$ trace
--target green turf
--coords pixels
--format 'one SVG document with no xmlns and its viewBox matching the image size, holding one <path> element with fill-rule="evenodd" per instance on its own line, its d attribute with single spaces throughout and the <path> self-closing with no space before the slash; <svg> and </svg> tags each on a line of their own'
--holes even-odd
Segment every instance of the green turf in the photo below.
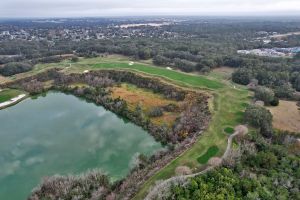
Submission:
<svg viewBox="0 0 300 200">
<path fill-rule="evenodd" d="M 230 134 L 234 133 L 234 128 L 230 127 L 227 127 L 223 130 L 227 133 Z"/>
<path fill-rule="evenodd" d="M 100 69 L 127 69 L 137 71 L 148 74 L 163 77 L 173 81 L 175 81 L 185 85 L 196 87 L 206 88 L 211 89 L 219 89 L 223 87 L 222 83 L 215 79 L 213 80 L 206 76 L 196 75 L 189 74 L 167 69 L 164 67 L 156 67 L 150 64 L 146 63 L 136 62 L 132 65 L 128 64 L 133 61 L 131 61 L 127 58 L 120 56 L 114 56 L 108 57 L 84 58 L 79 59 L 79 61 L 75 63 L 67 60 L 65 60 L 59 63 L 39 64 L 35 66 L 33 71 L 29 72 L 31 74 L 39 72 L 43 70 L 55 67 L 58 68 L 62 68 L 66 71 L 73 72 L 81 72 L 85 70 Z"/>
<path fill-rule="evenodd" d="M 210 158 L 214 156 L 218 153 L 219 149 L 217 146 L 213 146 L 209 147 L 205 154 L 197 158 L 197 161 L 201 164 L 206 164 Z"/>
<path fill-rule="evenodd" d="M 2 103 L 11 99 L 21 94 L 21 91 L 13 89 L 4 89 L 4 90 L 0 92 L 0 103 Z"/>
<path fill-rule="evenodd" d="M 130 65 L 127 63 L 118 62 L 116 63 L 100 63 L 93 65 L 96 68 L 117 69 L 130 69 L 140 71 L 148 74 L 166 77 L 166 78 L 188 84 L 192 86 L 201 87 L 205 87 L 211 89 L 217 89 L 222 88 L 222 84 L 214 80 L 211 80 L 203 76 L 198 76 L 182 73 L 176 71 L 170 70 L 163 68 L 157 67 L 153 67 L 148 65 L 140 64 L 136 64 Z"/>
</svg>

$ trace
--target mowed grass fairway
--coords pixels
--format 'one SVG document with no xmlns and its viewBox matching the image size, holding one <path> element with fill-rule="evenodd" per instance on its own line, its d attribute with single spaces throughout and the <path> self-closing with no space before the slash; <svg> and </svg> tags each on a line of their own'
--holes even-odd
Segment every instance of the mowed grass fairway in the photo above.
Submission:
<svg viewBox="0 0 300 200">
<path fill-rule="evenodd" d="M 127 69 L 134 70 L 149 74 L 163 77 L 180 82 L 184 84 L 187 84 L 191 86 L 202 87 L 210 89 L 218 89 L 222 87 L 222 84 L 214 80 L 211 80 L 203 76 L 195 76 L 175 71 L 164 68 L 159 67 L 155 67 L 148 65 L 137 63 L 132 64 L 134 65 L 130 65 L 127 63 L 101 63 L 93 65 L 95 68 L 116 69 Z"/>
<path fill-rule="evenodd" d="M 21 91 L 13 89 L 5 89 L 1 91 L 0 94 L 0 103 L 6 102 L 7 101 L 15 97 L 16 97 L 21 94 Z"/>
<path fill-rule="evenodd" d="M 201 88 L 214 89 L 219 89 L 223 87 L 223 84 L 216 80 L 209 79 L 209 77 L 197 75 L 193 75 L 172 70 L 169 70 L 164 67 L 156 67 L 146 63 L 135 62 L 131 61 L 127 58 L 122 56 L 111 55 L 106 57 L 88 58 L 82 58 L 76 63 L 66 60 L 59 63 L 41 64 L 37 64 L 34 69 L 31 73 L 35 73 L 43 70 L 56 67 L 59 68 L 63 68 L 67 72 L 81 72 L 85 70 L 108 69 L 116 69 L 131 70 L 147 74 L 165 78 L 170 80 L 175 81 L 183 85 Z"/>
</svg>

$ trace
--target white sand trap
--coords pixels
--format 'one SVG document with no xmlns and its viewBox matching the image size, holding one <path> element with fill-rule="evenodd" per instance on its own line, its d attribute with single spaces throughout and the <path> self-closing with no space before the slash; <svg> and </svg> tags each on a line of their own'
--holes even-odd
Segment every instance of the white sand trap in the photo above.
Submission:
<svg viewBox="0 0 300 200">
<path fill-rule="evenodd" d="M 170 70 L 174 70 L 170 67 L 166 67 L 166 69 Z"/>
<path fill-rule="evenodd" d="M 134 65 L 134 62 L 129 62 L 130 67 L 131 66 Z"/>
<path fill-rule="evenodd" d="M 89 71 L 90 70 L 86 70 L 82 73 L 88 73 Z"/>
<path fill-rule="evenodd" d="M 9 106 L 17 102 L 26 96 L 26 94 L 22 94 L 16 97 L 11 99 L 11 100 L 1 103 L 0 104 L 0 109 L 5 107 L 8 106 Z"/>
</svg>

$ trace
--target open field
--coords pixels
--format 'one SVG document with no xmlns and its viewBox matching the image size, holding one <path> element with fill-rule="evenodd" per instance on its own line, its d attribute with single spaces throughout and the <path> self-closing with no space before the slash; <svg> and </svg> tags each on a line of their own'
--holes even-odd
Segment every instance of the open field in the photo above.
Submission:
<svg viewBox="0 0 300 200">
<path fill-rule="evenodd" d="M 280 100 L 279 106 L 273 107 L 267 107 L 267 109 L 269 109 L 273 116 L 273 124 L 274 128 L 281 130 L 286 130 L 292 132 L 300 132 L 300 112 L 299 108 L 294 101 L 288 101 Z"/>
<path fill-rule="evenodd" d="M 7 101 L 15 97 L 16 97 L 22 93 L 21 91 L 13 89 L 5 89 L 1 91 L 0 94 L 0 103 L 6 102 Z"/>
</svg>

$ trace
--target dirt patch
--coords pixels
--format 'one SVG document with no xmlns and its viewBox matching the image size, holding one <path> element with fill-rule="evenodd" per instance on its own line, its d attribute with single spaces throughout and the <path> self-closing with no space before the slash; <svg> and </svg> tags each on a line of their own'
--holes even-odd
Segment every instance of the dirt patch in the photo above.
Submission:
<svg viewBox="0 0 300 200">
<path fill-rule="evenodd" d="M 0 75 L 0 84 L 2 84 L 10 80 L 8 80 L 8 79 Z"/>
<path fill-rule="evenodd" d="M 273 116 L 273 124 L 274 128 L 282 130 L 285 130 L 293 132 L 300 132 L 300 110 L 298 110 L 299 107 L 295 104 L 298 102 L 292 101 L 287 101 L 281 100 L 278 107 L 267 107 L 268 111 L 269 109 Z"/>
</svg>

